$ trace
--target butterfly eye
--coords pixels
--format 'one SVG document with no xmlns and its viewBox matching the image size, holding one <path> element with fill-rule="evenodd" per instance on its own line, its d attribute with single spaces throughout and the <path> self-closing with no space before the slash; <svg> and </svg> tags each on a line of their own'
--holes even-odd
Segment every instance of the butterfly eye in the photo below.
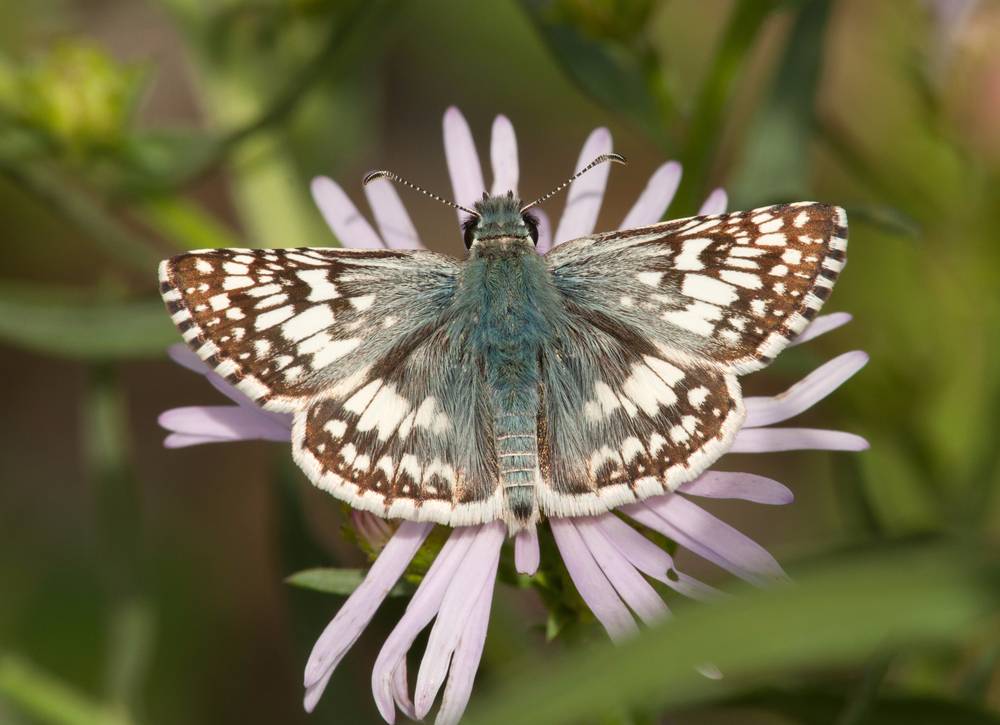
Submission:
<svg viewBox="0 0 1000 725">
<path fill-rule="evenodd" d="M 464 242 L 467 249 L 471 249 L 475 236 L 475 231 L 478 220 L 474 217 L 470 217 L 463 221 L 462 225 Z"/>
<path fill-rule="evenodd" d="M 537 245 L 538 239 L 538 221 L 536 217 L 530 214 L 525 214 L 521 217 L 534 244 Z"/>
</svg>

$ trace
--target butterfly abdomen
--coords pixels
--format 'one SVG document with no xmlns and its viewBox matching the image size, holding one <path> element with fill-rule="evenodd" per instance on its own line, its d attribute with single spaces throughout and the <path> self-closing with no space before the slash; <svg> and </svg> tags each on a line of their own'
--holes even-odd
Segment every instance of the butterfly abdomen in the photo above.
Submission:
<svg viewBox="0 0 1000 725">
<path fill-rule="evenodd" d="M 531 248 L 522 253 L 487 255 L 469 261 L 463 292 L 474 298 L 477 311 L 477 324 L 473 336 L 491 398 L 498 484 L 503 490 L 509 524 L 514 528 L 525 527 L 536 519 L 538 512 L 536 490 L 540 480 L 537 420 L 539 405 L 539 352 L 550 335 L 551 321 L 547 319 L 544 308 L 545 300 L 552 298 L 552 285 L 543 261 Z"/>
</svg>

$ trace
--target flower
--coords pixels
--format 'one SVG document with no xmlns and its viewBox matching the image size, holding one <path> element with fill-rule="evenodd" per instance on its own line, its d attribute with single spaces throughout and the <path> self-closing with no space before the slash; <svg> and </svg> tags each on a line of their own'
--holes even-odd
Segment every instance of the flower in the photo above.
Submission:
<svg viewBox="0 0 1000 725">
<path fill-rule="evenodd" d="M 393 723 L 397 708 L 412 719 L 423 719 L 444 687 L 436 723 L 457 723 L 468 701 L 483 648 L 505 528 L 501 522 L 453 529 L 377 658 L 372 675 L 373 696 L 385 721 Z M 677 570 L 671 556 L 616 513 L 548 520 L 563 562 L 583 600 L 614 640 L 638 630 L 632 611 L 646 624 L 668 616 L 667 607 L 645 577 L 657 580 L 686 596 L 705 599 L 716 590 Z M 618 512 L 741 578 L 759 585 L 785 577 L 778 562 L 756 542 L 698 506 L 691 498 L 731 498 L 772 505 L 791 503 L 792 491 L 776 481 L 752 474 L 710 471 L 670 493 L 621 507 Z M 350 596 L 316 642 L 305 669 L 305 708 L 313 710 L 335 669 L 426 540 L 433 524 L 404 521 L 392 535 L 360 514 L 355 524 L 362 536 L 384 545 L 361 585 Z M 746 398 L 747 417 L 730 451 L 748 453 L 807 449 L 859 451 L 868 447 L 864 439 L 846 432 L 772 426 L 806 411 L 841 385 L 868 361 L 864 352 L 854 351 L 832 359 L 779 396 Z M 165 443 L 169 446 L 248 439 L 289 440 L 291 417 L 262 411 L 181 346 L 170 351 L 177 362 L 203 374 L 237 405 L 185 408 L 164 412 L 159 422 L 171 432 Z M 328 223 L 345 247 L 421 248 L 419 237 L 391 183 L 381 180 L 364 187 L 379 231 L 372 227 L 333 180 L 319 177 L 312 185 L 313 196 Z M 565 211 L 553 234 L 547 216 L 539 210 L 539 250 L 593 232 L 609 172 L 605 165 L 578 179 L 570 186 Z M 451 107 L 444 115 L 445 150 L 456 203 L 470 206 L 486 188 L 469 126 L 458 110 Z M 658 168 L 620 226 L 624 228 L 654 223 L 662 217 L 679 184 L 681 167 L 669 161 Z M 502 115 L 494 121 L 490 152 L 494 176 L 493 191 L 517 190 L 518 162 L 514 130 Z M 515 566 L 523 574 L 534 574 L 541 562 L 537 531 L 522 531 L 515 539 Z M 416 681 L 411 699 L 405 658 L 416 637 L 434 621 Z M 611 134 L 603 127 L 589 134 L 576 168 L 611 150 Z M 850 321 L 846 312 L 818 317 L 793 344 L 800 344 Z M 700 209 L 705 214 L 724 212 L 727 201 L 724 190 L 716 189 Z"/>
</svg>

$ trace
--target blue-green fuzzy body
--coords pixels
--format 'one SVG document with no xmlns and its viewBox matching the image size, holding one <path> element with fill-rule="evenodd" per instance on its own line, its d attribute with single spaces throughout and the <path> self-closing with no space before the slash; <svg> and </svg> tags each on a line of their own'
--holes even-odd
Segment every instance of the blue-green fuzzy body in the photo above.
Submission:
<svg viewBox="0 0 1000 725">
<path fill-rule="evenodd" d="M 525 522 L 536 515 L 535 490 L 539 468 L 537 418 L 540 407 L 539 393 L 540 385 L 539 354 L 552 337 L 552 321 L 543 312 L 559 307 L 554 304 L 558 296 L 543 258 L 536 253 L 529 238 L 509 238 L 474 245 L 459 286 L 462 307 L 476 311 L 476 322 L 471 331 L 470 348 L 475 351 L 491 396 L 499 480 L 513 518 Z"/>
</svg>

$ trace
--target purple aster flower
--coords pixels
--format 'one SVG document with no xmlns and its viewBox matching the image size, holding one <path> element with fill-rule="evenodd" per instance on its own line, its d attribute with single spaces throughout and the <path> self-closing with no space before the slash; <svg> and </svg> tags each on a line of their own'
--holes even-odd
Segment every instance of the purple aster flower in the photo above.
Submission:
<svg viewBox="0 0 1000 725">
<path fill-rule="evenodd" d="M 379 654 L 372 673 L 373 695 L 384 720 L 393 723 L 397 709 L 414 720 L 426 716 L 443 687 L 436 723 L 457 723 L 467 705 L 484 645 L 505 526 L 498 522 L 454 529 Z M 670 614 L 648 579 L 656 580 L 690 598 L 708 598 L 717 590 L 677 570 L 672 557 L 615 512 L 594 516 L 548 519 L 559 553 L 580 595 L 612 638 L 617 640 L 638 631 L 636 618 L 649 625 Z M 794 496 L 782 483 L 754 474 L 710 471 L 670 493 L 621 507 L 618 512 L 733 574 L 757 585 L 785 578 L 780 565 L 763 547 L 696 504 L 698 498 L 731 498 L 772 505 L 790 504 Z M 361 585 L 350 596 L 316 642 L 305 669 L 305 708 L 312 711 L 339 662 L 358 638 L 425 541 L 434 524 L 404 521 L 395 529 L 368 513 L 357 513 L 353 525 L 379 554 Z M 760 453 L 803 449 L 857 451 L 867 448 L 866 440 L 847 432 L 773 426 L 806 411 L 841 385 L 867 363 L 867 354 L 854 350 L 829 361 L 778 396 L 745 398 L 747 417 L 729 452 Z M 203 375 L 236 405 L 183 407 L 162 413 L 159 423 L 170 432 L 164 443 L 169 447 L 249 439 L 289 441 L 292 416 L 264 412 L 179 344 L 169 351 L 175 361 Z M 354 247 L 423 248 L 420 239 L 396 191 L 386 179 L 364 187 L 378 231 L 362 215 L 335 181 L 318 177 L 312 184 L 313 198 L 343 246 Z M 606 165 L 576 180 L 570 187 L 564 212 L 554 232 L 545 213 L 539 209 L 539 252 L 594 231 L 608 176 Z M 456 203 L 471 206 L 486 188 L 470 128 L 458 109 L 449 108 L 444 117 L 444 143 Z M 680 182 L 681 165 L 669 161 L 658 168 L 620 226 L 627 229 L 661 220 Z M 494 192 L 517 189 L 519 172 L 515 134 L 509 119 L 499 115 L 493 125 L 490 151 Z M 514 539 L 516 570 L 533 575 L 541 563 L 536 530 L 521 531 Z M 411 698 L 405 656 L 420 633 L 432 625 Z M 611 133 L 601 127 L 589 134 L 576 167 L 612 149 Z M 818 317 L 793 344 L 800 344 L 850 321 L 848 313 L 836 313 Z M 716 188 L 701 207 L 701 214 L 722 214 L 728 201 L 724 191 Z M 719 676 L 707 667 L 706 676 Z"/>
</svg>

